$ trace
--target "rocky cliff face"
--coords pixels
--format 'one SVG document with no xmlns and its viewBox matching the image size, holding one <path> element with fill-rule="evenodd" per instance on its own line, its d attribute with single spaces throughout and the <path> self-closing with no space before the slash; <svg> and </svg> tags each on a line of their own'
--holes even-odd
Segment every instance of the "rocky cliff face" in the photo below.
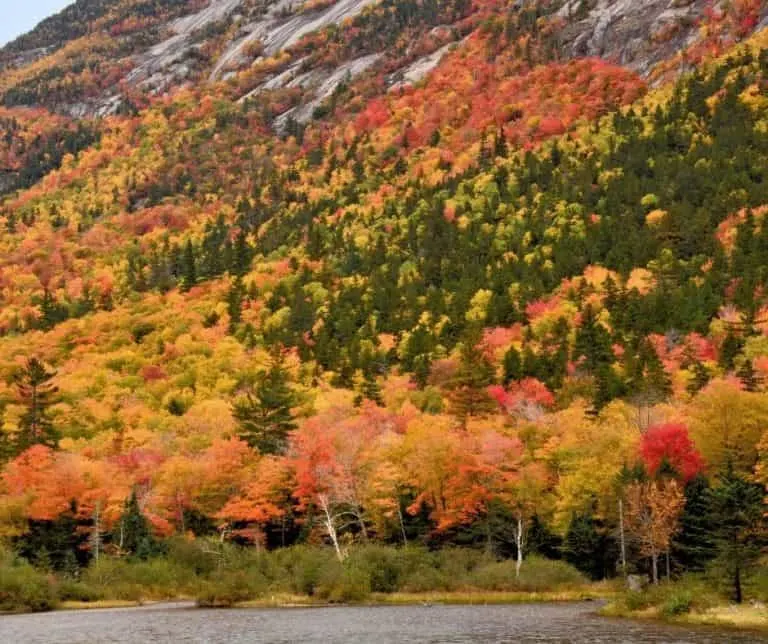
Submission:
<svg viewBox="0 0 768 644">
<path fill-rule="evenodd" d="M 414 20 L 412 5 L 404 1 L 328 0 L 216 0 L 189 2 L 181 0 L 82 0 L 0 52 L 0 60 L 7 70 L 0 80 L 0 92 L 5 106 L 41 105 L 75 117 L 107 115 L 130 107 L 131 97 L 157 95 L 187 84 L 227 83 L 242 90 L 239 100 L 256 100 L 266 93 L 287 92 L 293 97 L 284 111 L 273 118 L 280 128 L 291 118 L 302 123 L 312 118 L 320 103 L 341 85 L 362 74 L 385 73 L 390 88 L 417 82 L 440 62 L 443 55 L 479 26 L 471 19 L 489 8 L 478 3 L 456 3 L 448 13 L 437 5 Z M 599 57 L 624 65 L 653 80 L 665 63 L 674 62 L 663 69 L 680 69 L 686 60 L 679 53 L 693 50 L 703 38 L 740 39 L 768 20 L 768 3 L 755 0 L 721 7 L 706 0 L 572 0 L 528 3 L 515 0 L 512 10 L 532 13 L 533 20 L 555 23 L 560 58 Z M 359 43 L 353 50 L 322 59 L 304 47 L 317 32 L 335 33 L 343 26 L 365 24 L 377 4 L 387 12 L 404 14 L 396 22 L 382 23 L 382 28 L 422 44 L 416 52 L 393 51 L 395 38 Z M 61 91 L 56 79 L 72 77 L 68 91 Z"/>
</svg>

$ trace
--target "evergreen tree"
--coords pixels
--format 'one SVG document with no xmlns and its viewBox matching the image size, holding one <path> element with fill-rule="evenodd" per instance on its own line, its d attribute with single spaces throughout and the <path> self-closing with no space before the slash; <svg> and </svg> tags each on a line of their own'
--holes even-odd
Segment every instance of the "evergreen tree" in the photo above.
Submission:
<svg viewBox="0 0 768 644">
<path fill-rule="evenodd" d="M 36 444 L 41 444 L 51 447 L 55 447 L 58 440 L 58 435 L 48 415 L 48 409 L 56 402 L 58 389 L 51 381 L 57 373 L 48 369 L 43 362 L 35 357 L 27 360 L 25 367 L 16 374 L 15 381 L 19 399 L 26 409 L 19 422 L 19 431 L 16 441 L 16 451 L 20 452 Z"/>
<path fill-rule="evenodd" d="M 573 516 L 568 527 L 563 545 L 563 553 L 565 560 L 594 580 L 604 579 L 614 572 L 614 566 L 616 551 L 616 544 L 606 533 L 599 521 L 594 516 L 593 511 Z"/>
<path fill-rule="evenodd" d="M 121 550 L 142 559 L 145 559 L 156 553 L 158 545 L 152 533 L 150 525 L 140 508 L 136 491 L 133 489 L 129 498 L 126 502 L 123 513 L 118 524 L 117 544 Z"/>
<path fill-rule="evenodd" d="M 241 276 L 237 276 L 233 281 L 227 295 L 227 306 L 229 317 L 229 334 L 234 333 L 242 319 L 242 307 L 245 291 Z"/>
<path fill-rule="evenodd" d="M 582 320 L 576 336 L 574 350 L 574 359 L 584 358 L 584 366 L 591 373 L 595 374 L 603 367 L 613 362 L 610 335 L 603 325 L 599 322 L 592 306 L 587 304 L 582 311 Z"/>
<path fill-rule="evenodd" d="M 520 353 L 515 347 L 510 347 L 503 357 L 503 374 L 504 372 L 503 383 L 506 385 L 513 381 L 521 380 L 522 376 L 522 363 Z"/>
<path fill-rule="evenodd" d="M 689 394 L 693 395 L 697 393 L 707 385 L 711 377 L 710 373 L 706 366 L 701 361 L 697 360 L 692 364 L 690 369 L 692 372 L 692 377 L 688 383 L 686 388 Z"/>
<path fill-rule="evenodd" d="M 252 447 L 256 448 L 263 454 L 281 454 L 287 446 L 288 433 L 297 427 L 291 410 L 296 404 L 296 397 L 289 384 L 289 374 L 286 368 L 283 348 L 278 345 L 273 349 L 268 369 L 258 374 L 255 385 L 247 391 L 245 395 L 236 401 L 233 408 L 233 413 L 240 426 L 239 436 Z"/>
<path fill-rule="evenodd" d="M 715 549 L 712 536 L 711 513 L 711 489 L 708 481 L 705 477 L 698 475 L 687 483 L 685 490 L 685 505 L 680 517 L 679 531 L 674 539 L 671 550 L 671 555 L 676 564 L 680 565 L 685 571 L 702 571 L 715 555 Z"/>
<path fill-rule="evenodd" d="M 363 400 L 368 400 L 372 401 L 378 406 L 383 407 L 384 405 L 381 388 L 373 372 L 369 369 L 364 372 L 363 378 L 360 384 L 360 391 L 355 401 L 357 405 L 361 404 Z"/>
<path fill-rule="evenodd" d="M 461 346 L 459 367 L 450 385 L 449 399 L 451 412 L 460 422 L 464 428 L 469 417 L 486 415 L 492 413 L 496 408 L 496 404 L 486 389 L 495 382 L 495 370 L 492 364 L 477 342 L 479 334 L 475 332 L 470 332 Z"/>
<path fill-rule="evenodd" d="M 760 384 L 760 378 L 754 368 L 751 359 L 744 359 L 736 374 L 747 392 L 755 392 L 759 390 Z"/>
<path fill-rule="evenodd" d="M 752 483 L 741 477 L 730 466 L 711 493 L 711 518 L 710 522 L 716 549 L 716 563 L 720 565 L 729 579 L 733 592 L 733 598 L 736 603 L 741 603 L 743 599 L 743 576 L 760 557 L 761 549 L 765 542 L 765 522 L 764 490 L 762 485 Z"/>
<path fill-rule="evenodd" d="M 733 371 L 735 364 L 735 360 L 741 349 L 743 343 L 739 337 L 735 335 L 733 331 L 730 328 L 720 348 L 719 364 L 724 371 Z"/>
<path fill-rule="evenodd" d="M 181 259 L 181 277 L 182 275 L 181 287 L 182 291 L 189 291 L 197 282 L 197 273 L 195 253 L 191 240 L 187 240 Z"/>
</svg>

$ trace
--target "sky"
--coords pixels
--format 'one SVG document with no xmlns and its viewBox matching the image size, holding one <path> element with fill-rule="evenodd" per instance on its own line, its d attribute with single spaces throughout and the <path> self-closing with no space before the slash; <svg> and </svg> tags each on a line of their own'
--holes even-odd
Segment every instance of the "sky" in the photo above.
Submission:
<svg viewBox="0 0 768 644">
<path fill-rule="evenodd" d="M 74 1 L 72 0 L 0 0 L 0 46 L 12 40 L 17 36 L 27 32 L 46 17 L 59 11 Z"/>
</svg>

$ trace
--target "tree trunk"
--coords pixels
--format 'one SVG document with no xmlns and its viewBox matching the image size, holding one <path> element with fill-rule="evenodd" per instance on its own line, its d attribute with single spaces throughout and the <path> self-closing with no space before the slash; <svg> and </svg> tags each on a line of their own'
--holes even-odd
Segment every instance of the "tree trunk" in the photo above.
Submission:
<svg viewBox="0 0 768 644">
<path fill-rule="evenodd" d="M 734 576 L 734 582 L 735 600 L 737 604 L 741 604 L 743 600 L 741 579 L 740 570 L 740 566 L 737 565 Z"/>
<path fill-rule="evenodd" d="M 94 560 L 98 562 L 99 561 L 102 542 L 101 527 L 101 511 L 100 502 L 97 502 L 94 509 L 93 518 L 93 531 L 91 537 L 91 548 Z"/>
<path fill-rule="evenodd" d="M 670 554 L 669 550 L 667 550 L 666 555 L 666 578 L 667 582 L 669 582 L 671 578 L 671 569 Z"/>
<path fill-rule="evenodd" d="M 517 526 L 515 532 L 515 538 L 517 554 L 516 559 L 516 578 L 519 578 L 521 568 L 523 561 L 523 549 L 524 545 L 523 528 L 523 520 L 522 516 L 518 516 L 517 521 Z"/>
<path fill-rule="evenodd" d="M 625 578 L 627 577 L 627 570 L 626 549 L 624 525 L 623 508 L 623 500 L 619 498 L 619 517 L 620 539 L 620 544 L 621 562 L 622 572 Z"/>
<path fill-rule="evenodd" d="M 337 557 L 340 562 L 343 562 L 344 557 L 339 545 L 337 532 L 335 528 L 334 521 L 329 508 L 328 500 L 326 495 L 319 495 L 318 498 L 320 506 L 324 516 L 323 519 L 328 535 L 331 540 L 335 550 Z"/>
<path fill-rule="evenodd" d="M 659 581 L 658 572 L 658 555 L 655 551 L 651 554 L 652 566 L 652 579 L 654 584 L 658 585 Z"/>
<path fill-rule="evenodd" d="M 399 500 L 397 500 L 397 512 L 404 546 L 408 546 L 408 542 L 402 513 Z"/>
</svg>

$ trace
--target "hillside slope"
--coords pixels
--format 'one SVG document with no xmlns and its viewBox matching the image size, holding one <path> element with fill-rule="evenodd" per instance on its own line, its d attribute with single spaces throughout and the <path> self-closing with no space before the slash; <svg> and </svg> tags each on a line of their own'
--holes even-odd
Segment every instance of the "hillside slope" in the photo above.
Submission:
<svg viewBox="0 0 768 644">
<path fill-rule="evenodd" d="M 272 545 L 313 538 L 415 538 L 432 544 L 510 539 L 498 524 L 539 525 L 564 534 L 575 517 L 592 516 L 611 534 L 628 469 L 639 463 L 650 478 L 668 461 L 680 486 L 702 471 L 714 478 L 730 467 L 746 480 L 765 479 L 768 360 L 768 227 L 768 58 L 765 3 L 559 3 L 341 1 L 266 5 L 245 0 L 187 2 L 82 0 L 0 51 L 3 137 L 0 218 L 0 405 L 4 467 L 0 520 L 7 535 L 53 535 L 63 516 L 79 525 L 71 547 L 83 564 L 91 556 L 86 536 L 96 534 L 119 552 L 115 529 L 132 490 L 158 534 L 213 532 Z M 648 458 L 641 435 L 659 423 L 675 426 L 673 451 Z M 330 520 L 334 512 L 353 512 L 355 525 Z"/>
</svg>

